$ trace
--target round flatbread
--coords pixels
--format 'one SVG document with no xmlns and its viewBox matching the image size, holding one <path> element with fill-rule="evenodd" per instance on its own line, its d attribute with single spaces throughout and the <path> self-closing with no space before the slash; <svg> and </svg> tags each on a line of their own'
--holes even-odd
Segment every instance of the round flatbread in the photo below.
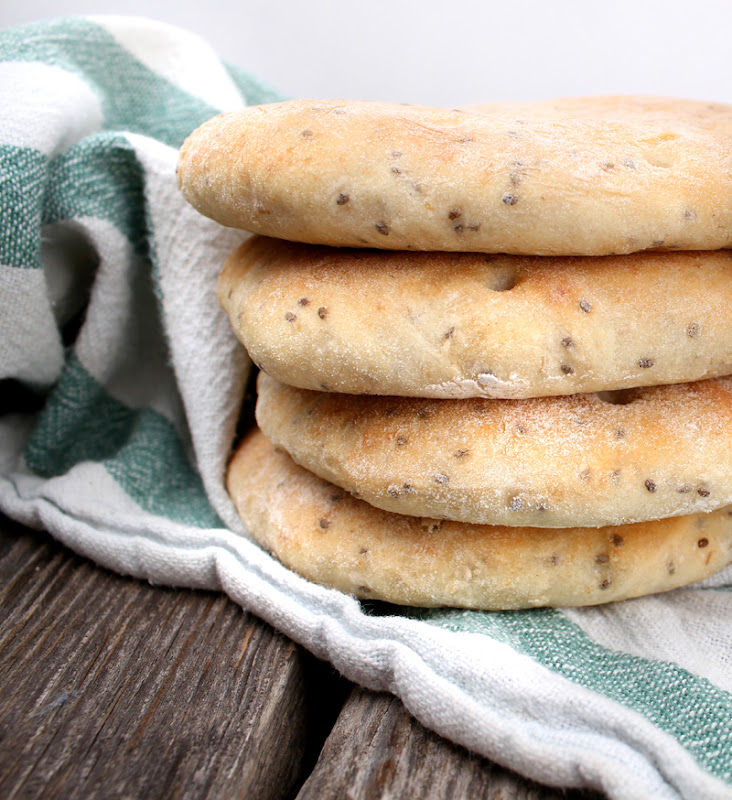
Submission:
<svg viewBox="0 0 732 800">
<path fill-rule="evenodd" d="M 184 195 L 198 210 L 226 225 L 289 240 L 339 246 L 548 255 L 608 255 L 651 249 L 718 249 L 732 246 L 732 107 L 718 104 L 635 97 L 626 98 L 587 98 L 566 102 L 483 107 L 473 112 L 373 102 L 295 101 L 252 107 L 213 118 L 195 131 L 181 148 L 178 177 Z"/>
<path fill-rule="evenodd" d="M 597 604 L 671 589 L 705 578 L 732 560 L 732 513 L 725 510 L 646 523 L 598 529 L 548 529 L 491 527 L 403 516 L 373 508 L 294 464 L 285 453 L 276 451 L 261 433 L 255 431 L 242 443 L 230 465 L 227 484 L 240 515 L 253 536 L 287 566 L 310 580 L 364 598 L 417 606 L 454 606 L 478 609 L 509 609 L 543 606 L 575 606 Z"/>
<path fill-rule="evenodd" d="M 378 507 L 403 514 L 460 520 L 473 523 L 547 527 L 606 526 L 708 511 L 732 503 L 732 379 L 720 378 L 701 382 L 607 393 L 524 400 L 436 400 L 335 394 L 292 388 L 260 373 L 256 414 L 261 429 L 274 444 L 287 450 L 298 464 Z"/>
<path fill-rule="evenodd" d="M 303 388 L 351 393 L 433 397 L 534 397 L 691 381 L 732 372 L 732 325 L 728 299 L 732 296 L 732 256 L 729 251 L 635 254 L 623 256 L 561 258 L 500 256 L 466 253 L 414 253 L 320 247 L 254 236 L 227 259 L 219 283 L 219 301 L 228 313 L 236 333 L 260 368 L 283 382 Z"/>
</svg>

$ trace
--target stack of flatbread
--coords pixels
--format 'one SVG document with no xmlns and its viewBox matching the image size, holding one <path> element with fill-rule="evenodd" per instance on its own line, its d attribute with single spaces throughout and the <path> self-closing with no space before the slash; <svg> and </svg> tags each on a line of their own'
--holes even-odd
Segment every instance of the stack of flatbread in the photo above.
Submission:
<svg viewBox="0 0 732 800">
<path fill-rule="evenodd" d="M 229 466 L 228 488 L 250 532 L 286 565 L 315 581 L 367 598 L 420 606 L 448 605 L 487 609 L 596 604 L 671 589 L 706 577 L 732 559 L 732 383 L 732 326 L 727 305 L 732 295 L 732 187 L 732 106 L 629 96 L 447 110 L 364 102 L 286 102 L 219 116 L 195 131 L 182 148 L 178 179 L 186 196 L 204 215 L 255 233 L 226 261 L 218 293 L 236 332 L 260 370 L 257 407 L 259 429 L 245 438 Z"/>
</svg>

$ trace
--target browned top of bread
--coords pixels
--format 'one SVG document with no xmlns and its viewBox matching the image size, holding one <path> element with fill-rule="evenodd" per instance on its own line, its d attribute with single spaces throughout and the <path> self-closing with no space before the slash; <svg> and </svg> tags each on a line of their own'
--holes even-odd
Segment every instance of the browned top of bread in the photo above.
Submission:
<svg viewBox="0 0 732 800">
<path fill-rule="evenodd" d="M 219 300 L 228 313 L 235 332 L 260 368 L 283 382 L 303 388 L 349 393 L 435 397 L 535 397 L 689 381 L 732 372 L 732 258 L 729 251 L 657 252 L 602 257 L 552 257 L 487 256 L 473 253 L 401 252 L 320 247 L 254 236 L 227 259 L 219 283 Z"/>
<path fill-rule="evenodd" d="M 609 528 L 561 530 L 495 527 L 402 516 L 369 506 L 294 464 L 286 454 L 276 452 L 262 434 L 254 431 L 241 445 L 230 466 L 226 483 L 243 521 L 254 537 L 289 567 L 312 580 L 364 598 L 418 606 L 448 605 L 482 609 L 508 609 L 528 607 L 596 604 L 675 588 L 710 575 L 732 559 L 732 520 L 727 510 Z"/>
<path fill-rule="evenodd" d="M 183 193 L 200 211 L 226 225 L 291 240 L 341 246 L 555 255 L 628 253 L 646 249 L 718 249 L 732 244 L 732 110 L 725 105 L 650 98 L 584 98 L 556 103 L 490 105 L 469 111 L 369 102 L 331 101 L 294 101 L 254 107 L 216 117 L 197 129 L 182 146 L 178 176 Z"/>
</svg>

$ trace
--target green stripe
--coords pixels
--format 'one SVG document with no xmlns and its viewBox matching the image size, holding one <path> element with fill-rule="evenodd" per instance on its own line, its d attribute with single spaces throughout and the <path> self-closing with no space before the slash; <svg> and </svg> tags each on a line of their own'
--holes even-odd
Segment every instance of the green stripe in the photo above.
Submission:
<svg viewBox="0 0 732 800">
<path fill-rule="evenodd" d="M 236 65 L 223 62 L 223 65 L 240 92 L 247 105 L 255 105 L 276 102 L 286 99 L 283 95 L 274 88 L 258 79 L 255 78 Z"/>
<path fill-rule="evenodd" d="M 28 467 L 40 476 L 47 478 L 64 474 L 76 464 L 87 461 L 100 462 L 129 496 L 146 511 L 183 523 L 200 527 L 224 527 L 207 500 L 200 477 L 190 464 L 172 424 L 160 414 L 149 409 L 133 410 L 108 395 L 104 389 L 84 368 L 74 354 L 68 360 L 64 373 L 49 398 L 26 448 L 25 457 Z"/>
<path fill-rule="evenodd" d="M 88 137 L 70 148 L 51 162 L 49 179 L 43 212 L 43 223 L 49 223 L 64 219 L 89 216 L 106 220 L 114 224 L 128 239 L 139 253 L 147 253 L 147 226 L 144 188 L 144 171 L 131 144 L 123 135 L 110 133 L 100 133 Z"/>
<path fill-rule="evenodd" d="M 0 145 L 0 218 L 5 235 L 0 236 L 0 264 L 14 267 L 39 268 L 41 264 L 39 231 L 41 222 L 42 207 L 48 160 L 46 156 L 35 149 L 8 145 Z"/>
<path fill-rule="evenodd" d="M 179 147 L 190 132 L 220 110 L 181 89 L 139 61 L 115 40 L 107 30 L 92 21 L 79 18 L 66 18 L 23 25 L 0 32 L 0 60 L 41 62 L 57 66 L 80 76 L 89 83 L 100 98 L 106 129 L 125 130 L 150 136 L 174 147 Z"/>
<path fill-rule="evenodd" d="M 448 610 L 419 610 L 413 614 L 426 622 L 457 632 L 479 633 L 510 645 L 514 650 L 532 657 L 545 666 L 575 683 L 605 696 L 639 712 L 659 728 L 672 736 L 707 770 L 719 779 L 732 783 L 732 696 L 705 679 L 696 676 L 673 663 L 642 658 L 606 649 L 593 641 L 574 623 L 557 610 L 549 609 L 514 612 L 486 613 Z"/>
</svg>

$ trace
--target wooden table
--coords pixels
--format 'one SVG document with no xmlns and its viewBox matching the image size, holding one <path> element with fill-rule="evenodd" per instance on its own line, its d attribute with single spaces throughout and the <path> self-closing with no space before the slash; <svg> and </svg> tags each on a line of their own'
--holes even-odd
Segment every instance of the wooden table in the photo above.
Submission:
<svg viewBox="0 0 732 800">
<path fill-rule="evenodd" d="M 395 697 L 362 690 L 221 594 L 159 587 L 115 575 L 68 551 L 45 534 L 30 531 L 0 516 L 0 798 L 224 798 L 273 799 L 481 798 L 588 798 L 596 794 L 551 790 L 528 781 L 433 734 L 413 719 Z"/>
</svg>

